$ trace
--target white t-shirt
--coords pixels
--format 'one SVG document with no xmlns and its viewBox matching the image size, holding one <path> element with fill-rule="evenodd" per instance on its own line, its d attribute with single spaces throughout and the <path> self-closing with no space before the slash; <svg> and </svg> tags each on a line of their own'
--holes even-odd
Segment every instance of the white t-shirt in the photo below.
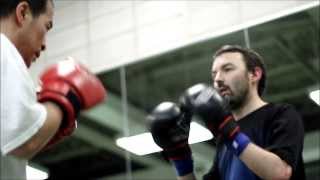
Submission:
<svg viewBox="0 0 320 180">
<path fill-rule="evenodd" d="M 21 56 L 16 48 L 8 38 L 3 33 L 0 36 L 1 72 L 1 88 L 0 92 L 1 96 L 1 122 L 0 126 L 1 130 L 0 134 L 1 156 L 0 179 L 26 179 L 26 170 L 27 160 L 16 158 L 8 153 L 24 143 L 34 135 L 43 125 L 46 119 L 47 113 L 44 106 L 37 102 L 35 87 L 34 83 Z"/>
</svg>

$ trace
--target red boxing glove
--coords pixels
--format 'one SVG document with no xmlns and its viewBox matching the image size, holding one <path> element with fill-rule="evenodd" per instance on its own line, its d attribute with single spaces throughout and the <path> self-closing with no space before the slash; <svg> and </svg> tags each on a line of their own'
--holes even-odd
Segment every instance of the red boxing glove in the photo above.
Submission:
<svg viewBox="0 0 320 180">
<path fill-rule="evenodd" d="M 68 58 L 68 59 L 60 62 L 48 68 L 40 77 L 42 84 L 42 88 L 38 95 L 38 101 L 43 102 L 50 101 L 56 103 L 62 109 L 63 113 L 63 119 L 60 128 L 54 136 L 49 142 L 46 147 L 51 146 L 59 141 L 65 137 L 71 135 L 76 127 L 76 119 L 81 109 L 88 109 L 100 103 L 105 99 L 106 95 L 106 91 L 98 78 L 82 65 L 75 62 L 72 58 Z"/>
</svg>

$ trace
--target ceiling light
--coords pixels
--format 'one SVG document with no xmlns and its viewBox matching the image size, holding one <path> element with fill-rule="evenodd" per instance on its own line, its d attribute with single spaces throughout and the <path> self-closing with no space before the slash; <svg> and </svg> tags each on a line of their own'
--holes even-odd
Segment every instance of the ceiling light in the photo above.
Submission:
<svg viewBox="0 0 320 180">
<path fill-rule="evenodd" d="M 27 166 L 26 169 L 27 180 L 40 180 L 47 179 L 48 177 L 48 173 L 43 171 L 30 166 Z"/>
<path fill-rule="evenodd" d="M 320 89 L 312 91 L 309 93 L 310 100 L 311 99 L 317 104 L 320 106 Z"/>
<path fill-rule="evenodd" d="M 137 155 L 144 155 L 156 152 L 162 151 L 162 150 L 153 140 L 152 136 L 150 132 L 140 134 L 136 135 L 133 136 L 120 138 L 116 140 L 116 144 L 122 148 L 128 151 Z M 209 140 L 213 138 L 213 136 L 210 131 L 199 124 L 195 122 L 191 122 L 190 129 L 189 144 L 192 144 L 200 142 Z"/>
</svg>

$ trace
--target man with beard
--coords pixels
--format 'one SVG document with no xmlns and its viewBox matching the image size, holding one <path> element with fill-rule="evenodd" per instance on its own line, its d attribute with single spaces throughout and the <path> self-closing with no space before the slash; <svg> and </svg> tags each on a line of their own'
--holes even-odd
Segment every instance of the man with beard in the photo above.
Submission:
<svg viewBox="0 0 320 180">
<path fill-rule="evenodd" d="M 263 100 L 262 96 L 266 82 L 266 73 L 263 60 L 259 54 L 250 49 L 230 45 L 221 47 L 213 57 L 212 72 L 213 87 L 202 84 L 194 85 L 185 91 L 180 100 L 180 106 L 175 104 L 165 107 L 161 104 L 155 108 L 149 117 L 152 136 L 157 144 L 164 149 L 164 153 L 176 169 L 178 180 L 196 179 L 193 173 L 193 162 L 190 148 L 188 144 L 189 127 L 184 124 L 189 124 L 192 114 L 198 115 L 214 135 L 217 142 L 217 150 L 213 165 L 208 174 L 204 175 L 204 179 L 227 180 L 286 179 L 305 179 L 302 155 L 304 131 L 301 117 L 291 105 L 270 103 Z M 159 131 L 159 127 L 166 127 L 166 133 Z"/>
</svg>

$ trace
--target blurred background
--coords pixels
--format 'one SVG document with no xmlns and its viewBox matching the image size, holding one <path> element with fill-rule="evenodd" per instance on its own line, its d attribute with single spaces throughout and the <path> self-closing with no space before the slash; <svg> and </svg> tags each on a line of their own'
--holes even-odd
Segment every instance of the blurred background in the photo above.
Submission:
<svg viewBox="0 0 320 180">
<path fill-rule="evenodd" d="M 305 129 L 305 140 L 303 156 L 308 180 L 320 179 L 320 116 L 319 93 L 314 101 L 310 97 L 310 93 L 320 89 L 319 31 L 319 1 L 307 0 L 276 0 L 253 1 L 245 0 L 223 1 L 149 1 L 76 0 L 56 0 L 55 5 L 55 14 L 54 27 L 47 38 L 47 50 L 30 70 L 35 81 L 42 69 L 68 56 L 72 56 L 95 72 L 108 90 L 108 97 L 104 103 L 89 111 L 83 112 L 78 120 L 78 127 L 75 133 L 61 144 L 48 151 L 41 153 L 31 161 L 30 165 L 49 173 L 48 179 L 110 179 L 114 180 L 167 179 L 175 179 L 175 173 L 169 163 L 163 160 L 159 152 L 140 156 L 125 150 L 115 143 L 118 138 L 127 137 L 147 132 L 145 117 L 156 105 L 163 101 L 177 102 L 179 96 L 187 87 L 200 82 L 211 83 L 210 73 L 213 53 L 221 46 L 227 44 L 237 44 L 255 49 L 264 57 L 267 68 L 267 89 L 263 99 L 274 102 L 284 102 L 293 104 L 303 117 Z M 215 145 L 211 140 L 191 145 L 195 164 L 196 175 L 199 179 L 210 169 L 215 153 Z M 148 148 L 143 144 L 136 143 L 137 147 Z"/>
</svg>

